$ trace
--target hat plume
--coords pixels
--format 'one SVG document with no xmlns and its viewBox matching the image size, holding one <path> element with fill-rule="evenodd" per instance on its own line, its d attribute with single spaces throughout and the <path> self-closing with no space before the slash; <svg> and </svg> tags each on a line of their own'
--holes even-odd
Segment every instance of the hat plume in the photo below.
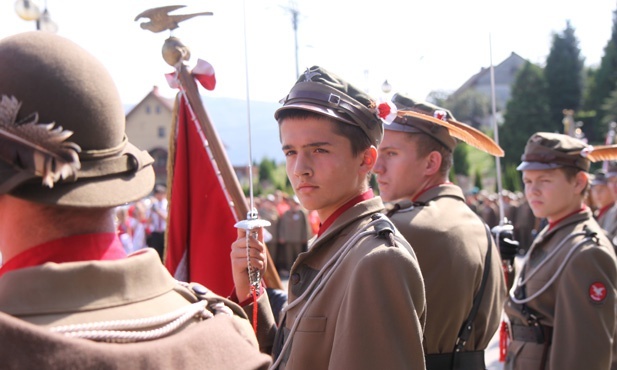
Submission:
<svg viewBox="0 0 617 370">
<path fill-rule="evenodd" d="M 13 96 L 2 95 L 0 99 L 0 159 L 12 165 L 18 170 L 30 172 L 42 178 L 43 185 L 52 188 L 56 182 L 62 179 L 76 179 L 77 173 L 81 166 L 78 153 L 82 150 L 76 143 L 65 141 L 74 133 L 52 123 L 44 124 L 38 122 L 38 114 L 34 113 L 21 120 L 20 122 L 16 122 L 21 103 Z"/>
<path fill-rule="evenodd" d="M 593 162 L 615 160 L 617 160 L 617 144 L 613 144 L 611 145 L 589 146 L 582 151 L 581 155 L 587 158 Z"/>
<path fill-rule="evenodd" d="M 451 136 L 464 142 L 478 149 L 495 156 L 500 157 L 504 157 L 504 151 L 498 144 L 489 137 L 480 131 L 470 126 L 451 119 L 443 120 L 425 114 L 410 110 L 399 110 L 397 113 L 398 116 L 410 116 L 422 120 L 427 120 L 433 123 L 437 124 L 446 128 Z"/>
</svg>

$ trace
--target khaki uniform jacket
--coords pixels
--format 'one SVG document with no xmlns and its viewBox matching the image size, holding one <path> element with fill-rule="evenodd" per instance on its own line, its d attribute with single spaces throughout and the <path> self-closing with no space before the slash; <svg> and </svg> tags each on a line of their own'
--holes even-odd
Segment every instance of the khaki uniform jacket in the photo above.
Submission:
<svg viewBox="0 0 617 370">
<path fill-rule="evenodd" d="M 199 285 L 184 286 L 175 281 L 162 265 L 156 252 L 145 248 L 124 259 L 113 261 L 93 261 L 56 264 L 52 263 L 7 272 L 0 279 L 0 367 L 4 369 L 188 369 L 267 369 L 271 362 L 269 356 L 259 353 L 255 336 L 243 310 L 232 302 L 218 296 Z M 208 306 L 220 301 L 233 310 L 234 315 L 220 314 L 204 320 L 194 318 L 167 337 L 134 343 L 107 343 L 68 337 L 48 329 L 60 325 L 80 324 L 101 321 L 145 318 L 169 313 L 198 301 L 196 290 L 208 301 Z"/>
<path fill-rule="evenodd" d="M 400 210 L 391 216 L 392 221 L 409 242 L 416 253 L 425 282 L 427 305 L 427 318 L 424 347 L 426 354 L 451 353 L 454 349 L 458 335 L 471 310 L 474 298 L 480 287 L 484 268 L 490 269 L 485 290 L 478 313 L 474 321 L 471 335 L 465 346 L 466 351 L 485 350 L 499 326 L 501 320 L 506 291 L 500 256 L 491 236 L 489 241 L 483 221 L 466 205 L 463 192 L 458 186 L 451 184 L 443 184 L 423 192 L 411 208 L 411 202 L 405 201 L 399 203 Z M 489 246 L 493 249 L 489 266 L 485 266 L 485 258 Z"/>
<path fill-rule="evenodd" d="M 308 251 L 299 255 L 292 268 L 289 284 L 289 309 L 277 334 L 277 345 L 279 349 L 296 321 L 300 319 L 289 350 L 280 356 L 284 358 L 281 368 L 297 370 L 344 369 L 424 369 L 424 356 L 421 343 L 425 318 L 425 298 L 423 281 L 415 255 L 407 243 L 398 241 L 391 247 L 387 238 L 372 234 L 359 240 L 344 258 L 337 262 L 330 277 L 307 306 L 306 300 L 293 304 L 333 256 L 371 220 L 371 216 L 385 209 L 380 197 L 358 203 L 344 212 L 323 234 L 310 242 Z M 302 309 L 306 309 L 301 319 L 297 318 Z"/>
<path fill-rule="evenodd" d="M 553 328 L 552 343 L 548 348 L 546 370 L 615 369 L 616 321 L 616 306 L 617 263 L 613 248 L 588 210 L 565 218 L 551 229 L 543 228 L 525 258 L 521 273 L 522 277 L 529 276 L 529 280 L 524 286 L 524 297 L 530 297 L 544 287 L 556 275 L 556 280 L 541 294 L 524 305 L 514 303 L 510 297 L 504 309 L 512 324 L 527 325 L 525 308 L 539 317 L 539 323 Z M 515 340 L 509 345 L 505 369 L 539 369 L 544 344 Z M 582 235 L 571 239 L 559 248 L 559 244 L 570 235 L 584 230 L 585 227 L 596 233 L 597 241 L 587 241 L 573 250 L 576 244 L 583 239 Z M 514 288 L 517 294 L 522 288 L 516 282 Z M 603 286 L 606 290 L 595 291 Z M 566 256 L 572 251 L 571 257 Z"/>
</svg>

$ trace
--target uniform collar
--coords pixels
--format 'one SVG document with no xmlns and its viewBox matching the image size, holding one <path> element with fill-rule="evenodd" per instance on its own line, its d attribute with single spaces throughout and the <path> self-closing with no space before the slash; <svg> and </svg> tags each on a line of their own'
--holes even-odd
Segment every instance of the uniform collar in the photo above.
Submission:
<svg viewBox="0 0 617 370">
<path fill-rule="evenodd" d="M 465 200 L 464 195 L 461 189 L 457 186 L 450 182 L 446 182 L 441 184 L 440 184 L 429 187 L 423 190 L 418 194 L 414 197 L 413 201 L 418 202 L 425 203 L 437 197 L 442 196 L 452 196 L 460 198 L 464 201 Z"/>
<path fill-rule="evenodd" d="M 87 234 L 75 235 L 50 241 L 30 248 L 20 253 L 9 260 L 0 268 L 0 277 L 7 272 L 28 267 L 41 265 L 47 262 L 61 263 L 91 260 L 113 260 L 126 257 L 126 254 L 119 239 L 115 233 L 95 233 Z"/>
<path fill-rule="evenodd" d="M 120 307 L 129 303 L 136 303 L 131 306 L 134 313 L 161 310 L 166 305 L 161 300 L 158 307 L 154 307 L 148 300 L 158 297 L 164 298 L 166 293 L 174 290 L 175 281 L 161 263 L 158 254 L 150 248 L 145 248 L 132 254 L 127 258 L 111 261 L 85 261 L 56 264 L 52 263 L 10 271 L 0 278 L 0 311 L 16 316 L 46 314 L 65 314 L 69 312 L 88 312 L 105 308 Z"/>
<path fill-rule="evenodd" d="M 331 215 L 327 218 L 325 222 L 321 224 L 317 236 L 319 237 L 335 222 L 337 218 L 350 208 L 359 203 L 366 200 L 372 199 L 374 196 L 373 190 L 369 188 L 369 190 L 355 197 L 340 207 Z"/>
</svg>

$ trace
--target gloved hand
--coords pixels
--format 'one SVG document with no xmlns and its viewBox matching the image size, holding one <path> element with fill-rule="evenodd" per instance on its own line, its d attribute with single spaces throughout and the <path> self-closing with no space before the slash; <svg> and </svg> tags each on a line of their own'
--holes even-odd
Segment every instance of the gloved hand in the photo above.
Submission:
<svg viewBox="0 0 617 370">
<path fill-rule="evenodd" d="M 491 231 L 494 236 L 501 255 L 502 260 L 508 261 L 511 263 L 513 263 L 515 257 L 518 253 L 519 247 L 519 241 L 514 240 L 513 231 L 513 225 L 509 224 L 494 226 Z"/>
</svg>

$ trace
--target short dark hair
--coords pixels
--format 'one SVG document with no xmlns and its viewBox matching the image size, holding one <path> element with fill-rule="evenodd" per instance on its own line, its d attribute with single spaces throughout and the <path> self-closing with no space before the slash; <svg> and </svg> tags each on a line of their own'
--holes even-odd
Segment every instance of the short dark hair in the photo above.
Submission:
<svg viewBox="0 0 617 370">
<path fill-rule="evenodd" d="M 580 172 L 587 172 L 580 169 L 581 168 L 566 166 L 568 167 L 562 167 L 556 168 L 563 172 L 565 176 L 568 181 L 572 181 L 577 175 Z M 587 181 L 587 183 L 581 194 L 583 197 L 587 196 L 590 191 L 591 186 L 590 181 Z"/>
<path fill-rule="evenodd" d="M 411 140 L 415 140 L 416 146 L 416 153 L 418 157 L 423 158 L 429 155 L 431 152 L 436 151 L 440 154 L 442 159 L 439 172 L 442 176 L 448 177 L 448 175 L 453 163 L 453 155 L 452 151 L 430 135 L 422 133 L 408 133 Z"/>
<path fill-rule="evenodd" d="M 352 153 L 355 158 L 357 156 L 362 152 L 367 149 L 372 145 L 369 137 L 364 133 L 360 127 L 339 121 L 335 119 L 316 113 L 299 109 L 290 109 L 286 110 L 280 111 L 278 116 L 279 130 L 279 139 L 280 137 L 280 124 L 286 119 L 308 119 L 313 118 L 328 121 L 334 123 L 334 132 L 339 135 L 348 138 L 351 144 Z"/>
</svg>

